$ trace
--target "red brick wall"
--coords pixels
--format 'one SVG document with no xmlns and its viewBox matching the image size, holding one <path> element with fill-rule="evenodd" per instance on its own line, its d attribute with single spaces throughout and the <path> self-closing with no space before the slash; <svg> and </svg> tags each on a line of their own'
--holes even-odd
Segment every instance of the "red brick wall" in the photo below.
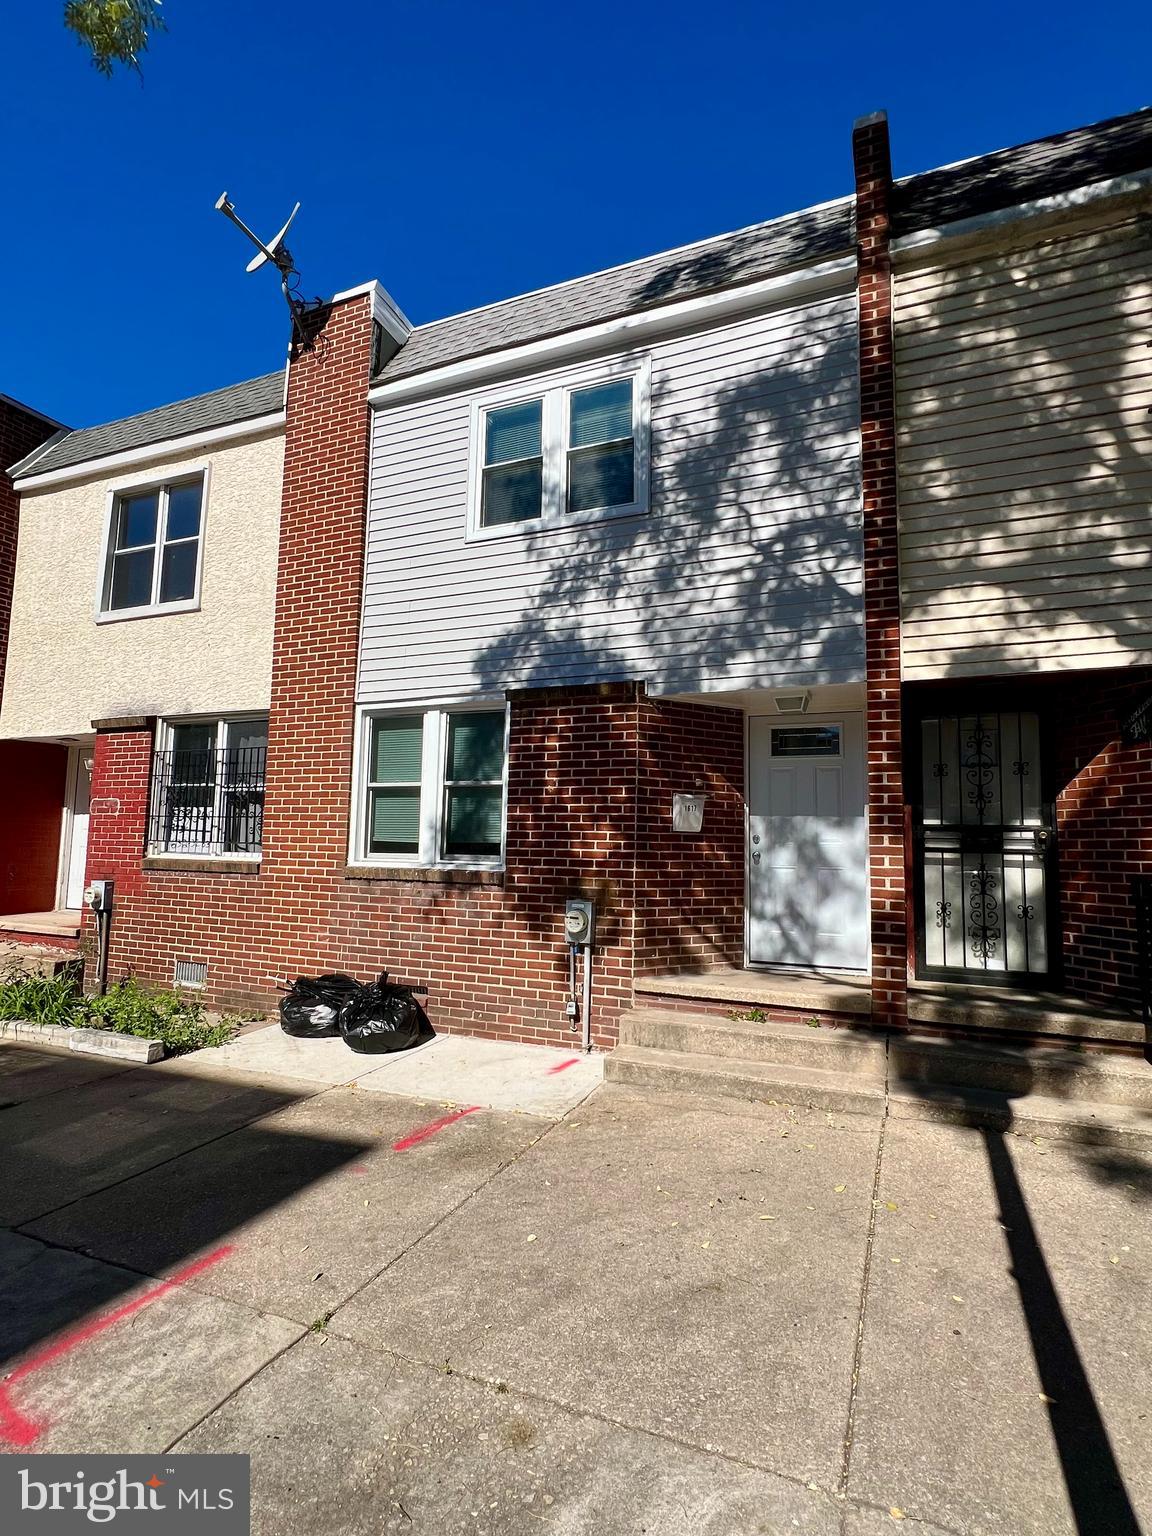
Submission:
<svg viewBox="0 0 1152 1536">
<path fill-rule="evenodd" d="M 1052 716 L 1057 783 L 1062 786 L 1056 800 L 1061 925 L 1065 988 L 1088 1002 L 1134 1004 L 1138 998 L 1135 917 L 1130 883 L 1133 874 L 1152 874 L 1152 743 L 1123 744 L 1119 724 L 1152 693 L 1152 673 L 1133 678 L 1117 672 L 1061 682 L 1059 713 Z"/>
<path fill-rule="evenodd" d="M 649 701 L 645 711 L 637 806 L 638 821 L 637 974 L 654 974 L 744 963 L 745 849 L 744 782 L 744 717 L 741 711 L 695 704 Z M 672 798 L 675 793 L 706 793 L 703 829 L 698 835 L 672 831 Z"/>
<path fill-rule="evenodd" d="M 580 1038 L 564 1015 L 568 983 L 563 916 L 567 898 L 592 898 L 599 908 L 592 1011 L 594 1043 L 605 1048 L 614 1042 L 618 1015 L 629 1003 L 638 949 L 645 969 L 675 969 L 739 958 L 742 947 L 742 723 L 736 712 L 647 701 L 635 685 L 515 693 L 511 700 L 507 857 L 503 875 L 427 872 L 421 877 L 347 877 L 343 810 L 338 841 L 300 873 L 307 884 L 308 918 L 285 917 L 277 892 L 292 871 L 283 863 L 278 882 L 260 874 L 142 869 L 151 735 L 146 731 L 105 732 L 98 737 L 88 877 L 118 880 L 111 976 L 131 970 L 149 980 L 168 985 L 176 957 L 209 960 L 208 999 L 224 1006 L 270 1005 L 273 977 L 338 967 L 367 979 L 386 964 L 396 978 L 429 985 L 429 1011 L 436 1028 L 563 1045 Z M 703 776 L 711 794 L 705 837 L 676 842 L 664 824 L 671 787 L 690 788 Z M 346 799 L 347 779 L 331 788 Z"/>
<path fill-rule="evenodd" d="M 921 684 L 908 688 L 911 718 L 960 709 L 1036 710 L 1041 722 L 1045 794 L 1054 801 L 1057 832 L 1055 889 L 1050 898 L 1057 952 L 1052 961 L 1052 984 L 1090 1003 L 1131 1005 L 1137 1001 L 1136 931 L 1130 879 L 1136 874 L 1152 874 L 1152 744 L 1125 745 L 1121 739 L 1121 724 L 1152 692 L 1152 668 L 1114 669 L 1108 671 Z"/>
<path fill-rule="evenodd" d="M 2 696 L 4 671 L 7 653 L 17 545 L 19 505 L 18 495 L 6 471 L 30 453 L 57 430 L 55 425 L 0 396 L 0 696 Z"/>
<path fill-rule="evenodd" d="M 866 665 L 867 784 L 873 995 L 873 1017 L 876 1024 L 898 1026 L 906 1023 L 909 939 L 905 857 L 905 811 L 903 794 L 900 668 L 900 624 L 891 261 L 889 251 L 889 202 L 891 170 L 886 117 L 880 113 L 858 122 L 853 132 L 858 257 L 861 441 Z"/>
<path fill-rule="evenodd" d="M 56 903 L 63 804 L 65 796 L 68 754 L 64 746 L 3 740 L 0 744 L 0 804 L 4 808 L 0 823 L 0 915 L 52 910 Z"/>
</svg>

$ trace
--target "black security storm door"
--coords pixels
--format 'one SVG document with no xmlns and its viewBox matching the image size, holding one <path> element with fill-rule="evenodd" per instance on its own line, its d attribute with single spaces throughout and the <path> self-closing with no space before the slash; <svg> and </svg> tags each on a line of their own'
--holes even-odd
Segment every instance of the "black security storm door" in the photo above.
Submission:
<svg viewBox="0 0 1152 1536">
<path fill-rule="evenodd" d="M 1038 983 L 1050 970 L 1049 909 L 1052 885 L 1052 815 L 1043 798 L 1039 718 L 1032 712 L 988 712 L 924 718 L 920 727 L 920 801 L 917 820 L 919 972 L 926 977 Z"/>
</svg>

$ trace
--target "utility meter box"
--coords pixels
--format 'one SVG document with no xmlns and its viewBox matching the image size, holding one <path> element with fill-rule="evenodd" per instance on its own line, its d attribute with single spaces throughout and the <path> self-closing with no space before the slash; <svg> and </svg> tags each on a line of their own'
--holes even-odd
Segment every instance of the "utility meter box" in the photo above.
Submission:
<svg viewBox="0 0 1152 1536">
<path fill-rule="evenodd" d="M 111 910 L 113 901 L 114 882 L 110 880 L 92 881 L 84 893 L 84 901 L 93 912 L 106 912 Z"/>
<path fill-rule="evenodd" d="M 693 794 L 675 793 L 673 797 L 673 830 L 677 832 L 690 833 L 700 833 L 702 828 L 706 796 L 702 794 Z"/>
<path fill-rule="evenodd" d="M 565 935 L 569 943 L 589 946 L 594 942 L 595 906 L 593 902 L 584 900 L 570 900 L 566 903 L 565 918 Z"/>
</svg>

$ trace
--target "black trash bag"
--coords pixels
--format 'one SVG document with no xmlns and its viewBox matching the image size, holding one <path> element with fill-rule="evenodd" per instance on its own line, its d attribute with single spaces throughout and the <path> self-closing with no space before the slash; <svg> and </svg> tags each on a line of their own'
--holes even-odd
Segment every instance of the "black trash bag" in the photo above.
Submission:
<svg viewBox="0 0 1152 1536">
<path fill-rule="evenodd" d="M 413 994 L 415 989 L 388 983 L 386 970 L 375 983 L 362 989 L 360 994 L 346 1002 L 339 1015 L 339 1030 L 351 1050 L 364 1054 L 381 1054 L 407 1050 L 431 1040 L 435 1033 L 422 1007 Z"/>
<path fill-rule="evenodd" d="M 339 1017 L 341 1009 L 358 994 L 366 990 L 362 984 L 351 977 L 340 973 L 331 973 L 316 977 L 300 977 L 279 1005 L 282 1029 L 290 1036 L 315 1039 L 338 1036 L 340 1032 Z"/>
</svg>

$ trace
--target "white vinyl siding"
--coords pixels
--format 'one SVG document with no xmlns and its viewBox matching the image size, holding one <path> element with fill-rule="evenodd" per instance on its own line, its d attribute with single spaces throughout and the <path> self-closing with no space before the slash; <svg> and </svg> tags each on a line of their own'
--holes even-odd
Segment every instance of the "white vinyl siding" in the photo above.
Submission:
<svg viewBox="0 0 1152 1536">
<path fill-rule="evenodd" d="M 1148 572 L 1149 501 L 1152 496 L 1152 274 L 1152 236 L 1144 219 L 1128 216 L 1105 229 L 1053 232 L 1023 248 L 998 248 L 914 266 L 896 275 L 896 321 L 904 676 L 910 679 L 1152 663 L 1152 577 Z"/>
<path fill-rule="evenodd" d="M 608 371 L 650 367 L 649 511 L 641 516 L 517 531 L 514 535 L 467 543 L 470 446 L 474 413 L 519 388 L 512 383 L 381 409 L 375 420 L 359 691 L 364 704 L 463 698 L 514 688 L 644 678 L 655 690 L 704 691 L 775 684 L 854 681 L 862 675 L 858 442 L 854 297 L 845 294 L 645 346 L 634 353 L 523 379 L 518 398 L 600 383 Z"/>
</svg>

